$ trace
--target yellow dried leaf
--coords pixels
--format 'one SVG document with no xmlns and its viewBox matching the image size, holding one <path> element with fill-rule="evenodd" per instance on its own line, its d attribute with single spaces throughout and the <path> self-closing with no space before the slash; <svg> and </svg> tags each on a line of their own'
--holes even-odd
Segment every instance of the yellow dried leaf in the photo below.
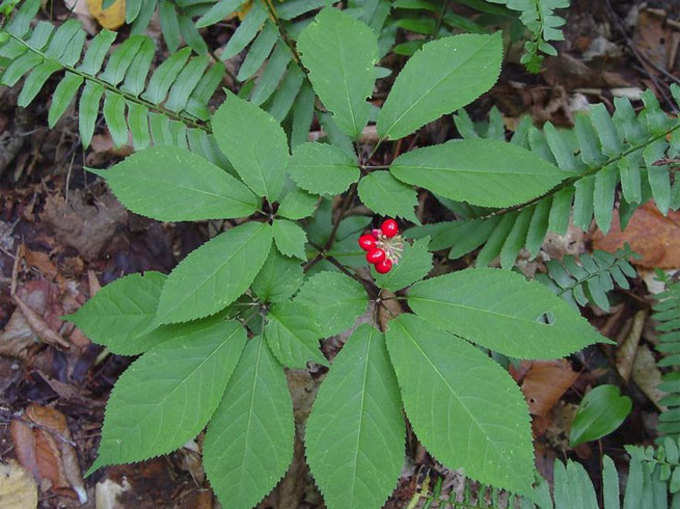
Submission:
<svg viewBox="0 0 680 509">
<path fill-rule="evenodd" d="M 102 9 L 103 0 L 87 0 L 87 5 L 91 14 L 98 22 L 104 28 L 111 30 L 116 30 L 124 24 L 125 18 L 125 12 L 126 8 L 125 4 L 125 0 L 116 0 L 111 6 L 106 9 Z"/>
<path fill-rule="evenodd" d="M 0 507 L 20 509 L 35 509 L 38 504 L 38 496 L 36 483 L 31 474 L 14 461 L 9 459 L 8 464 L 0 463 L 0 503 Z"/>
</svg>

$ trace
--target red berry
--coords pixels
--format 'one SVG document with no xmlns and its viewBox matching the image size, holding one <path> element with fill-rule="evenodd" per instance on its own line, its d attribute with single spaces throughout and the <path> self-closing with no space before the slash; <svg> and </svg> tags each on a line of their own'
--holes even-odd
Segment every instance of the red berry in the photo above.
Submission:
<svg viewBox="0 0 680 509">
<path fill-rule="evenodd" d="M 376 247 L 376 241 L 375 237 L 371 234 L 364 234 L 359 237 L 358 242 L 359 246 L 365 251 L 369 251 Z"/>
<path fill-rule="evenodd" d="M 386 258 L 381 261 L 375 264 L 375 268 L 378 273 L 383 274 L 384 274 L 390 271 L 392 267 L 393 263 L 392 262 L 389 258 Z"/>
<path fill-rule="evenodd" d="M 387 238 L 391 238 L 395 236 L 399 233 L 399 228 L 397 222 L 393 219 L 387 219 L 382 223 L 381 228 L 382 232 Z"/>
<path fill-rule="evenodd" d="M 367 252 L 366 259 L 369 263 L 376 264 L 384 260 L 385 258 L 385 251 L 380 248 L 376 248 Z"/>
</svg>

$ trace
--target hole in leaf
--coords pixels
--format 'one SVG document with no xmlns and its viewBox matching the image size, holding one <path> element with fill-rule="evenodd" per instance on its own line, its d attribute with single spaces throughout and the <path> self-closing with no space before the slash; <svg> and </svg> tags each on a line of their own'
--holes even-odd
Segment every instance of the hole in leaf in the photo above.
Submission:
<svg viewBox="0 0 680 509">
<path fill-rule="evenodd" d="M 549 325 L 553 325 L 555 322 L 555 318 L 553 313 L 549 311 L 541 314 L 536 318 L 536 321 L 543 324 Z"/>
</svg>

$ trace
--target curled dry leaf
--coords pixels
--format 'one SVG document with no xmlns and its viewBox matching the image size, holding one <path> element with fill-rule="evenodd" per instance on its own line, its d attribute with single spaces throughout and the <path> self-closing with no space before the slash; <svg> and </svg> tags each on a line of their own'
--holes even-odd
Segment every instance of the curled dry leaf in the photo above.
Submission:
<svg viewBox="0 0 680 509">
<path fill-rule="evenodd" d="M 32 404 L 26 409 L 25 420 L 13 419 L 10 425 L 10 431 L 18 459 L 24 467 L 32 472 L 36 479 L 49 481 L 53 490 L 59 492 L 72 489 L 77 495 L 81 503 L 85 503 L 88 497 L 84 486 L 75 448 L 64 415 L 55 409 Z"/>
<path fill-rule="evenodd" d="M 615 355 L 615 361 L 617 369 L 624 380 L 628 382 L 632 371 L 639 343 L 645 324 L 647 313 L 644 309 L 637 312 L 632 320 L 632 324 L 622 341 L 616 341 L 619 343 Z"/>
<path fill-rule="evenodd" d="M 633 251 L 641 255 L 641 259 L 632 259 L 631 263 L 640 267 L 649 268 L 680 268 L 680 212 L 669 211 L 668 216 L 663 216 L 656 207 L 652 200 L 638 208 L 634 213 L 625 230 L 621 232 L 618 211 L 614 211 L 611 230 L 606 236 L 598 229 L 593 236 L 594 248 L 612 253 L 623 247 L 625 243 L 629 243 Z"/>
<path fill-rule="evenodd" d="M 14 460 L 9 460 L 8 464 L 0 463 L 0 507 L 16 509 L 35 509 L 38 505 L 38 499 L 37 486 L 31 474 L 23 468 Z"/>
<path fill-rule="evenodd" d="M 15 294 L 14 299 L 30 327 L 40 339 L 49 344 L 67 349 L 70 347 L 70 344 L 62 338 L 59 334 L 49 327 L 45 321 L 29 306 L 16 295 Z"/>
</svg>

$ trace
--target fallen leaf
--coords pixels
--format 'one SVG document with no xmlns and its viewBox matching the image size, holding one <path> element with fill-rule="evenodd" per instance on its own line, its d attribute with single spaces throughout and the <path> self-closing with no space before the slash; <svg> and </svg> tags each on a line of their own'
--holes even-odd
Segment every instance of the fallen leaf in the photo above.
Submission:
<svg viewBox="0 0 680 509">
<path fill-rule="evenodd" d="M 530 366 L 523 379 L 521 389 L 528 403 L 530 414 L 540 416 L 547 416 L 554 405 L 579 377 L 578 373 L 573 371 L 569 362 L 564 359 L 550 361 L 531 361 Z"/>
<path fill-rule="evenodd" d="M 674 30 L 666 22 L 666 13 L 656 9 L 642 9 L 637 16 L 637 21 L 633 35 L 633 46 L 643 57 L 641 63 L 645 68 L 649 74 L 661 76 L 660 72 L 656 68 L 666 69 L 673 66 L 669 58 L 673 47 L 672 43 Z M 648 64 L 649 60 L 653 65 Z"/>
<path fill-rule="evenodd" d="M 35 251 L 25 248 L 24 250 L 23 257 L 27 264 L 37 269 L 42 274 L 52 279 L 57 279 L 59 275 L 56 267 L 50 259 L 48 254 L 40 251 Z"/>
<path fill-rule="evenodd" d="M 10 425 L 10 432 L 19 460 L 24 467 L 33 472 L 34 477 L 39 481 L 49 481 L 50 488 L 58 493 L 75 492 L 80 502 L 85 503 L 88 499 L 81 474 L 77 456 L 65 416 L 57 410 L 52 408 L 31 404 L 26 409 L 24 419 L 14 418 Z"/>
<path fill-rule="evenodd" d="M 667 394 L 657 388 L 662 382 L 661 372 L 657 366 L 656 361 L 652 352 L 647 345 L 641 345 L 638 349 L 633 365 L 632 378 L 644 394 L 663 412 L 666 408 L 658 403 Z"/>
<path fill-rule="evenodd" d="M 668 216 L 664 216 L 659 212 L 654 203 L 650 201 L 638 208 L 633 214 L 625 230 L 621 231 L 620 227 L 618 210 L 615 210 L 610 232 L 606 236 L 598 229 L 593 236 L 593 248 L 613 253 L 623 247 L 625 243 L 629 243 L 633 251 L 641 255 L 641 258 L 629 260 L 636 266 L 648 268 L 680 268 L 680 212 L 669 211 Z"/>
<path fill-rule="evenodd" d="M 74 248 L 88 261 L 95 261 L 116 231 L 116 226 L 127 221 L 127 213 L 124 207 L 109 193 L 103 195 L 96 199 L 94 205 L 90 205 L 84 192 L 76 190 L 71 193 L 68 202 L 60 195 L 54 195 L 48 196 L 41 218 L 53 227 L 58 237 L 66 244 Z"/>
<path fill-rule="evenodd" d="M 644 309 L 637 312 L 632 320 L 632 325 L 623 338 L 616 350 L 615 357 L 615 361 L 617 369 L 624 380 L 628 382 L 633 368 L 639 343 L 645 324 L 647 313 Z"/>
<path fill-rule="evenodd" d="M 18 306 L 12 314 L 7 324 L 0 334 L 0 354 L 22 359 L 26 358 L 27 349 L 35 343 L 35 334 Z M 17 293 L 25 303 L 38 313 L 43 313 L 46 309 L 48 298 L 48 287 L 38 282 L 32 282 L 19 289 Z"/>
<path fill-rule="evenodd" d="M 113 4 L 106 9 L 102 9 L 103 0 L 87 0 L 87 5 L 90 12 L 94 18 L 98 21 L 101 26 L 110 30 L 116 30 L 124 24 L 125 20 L 125 0 L 115 0 Z"/>
<path fill-rule="evenodd" d="M 10 424 L 10 434 L 14 447 L 17 458 L 23 467 L 31 473 L 35 479 L 41 479 L 36 457 L 36 450 L 35 437 L 30 426 L 21 419 L 13 419 Z"/>
<path fill-rule="evenodd" d="M 59 346 L 66 349 L 70 348 L 70 344 L 62 338 L 59 334 L 49 327 L 39 314 L 38 314 L 25 303 L 16 295 L 13 298 L 16 303 L 19 307 L 22 313 L 30 327 L 40 339 L 53 346 Z"/>
<path fill-rule="evenodd" d="M 36 483 L 31 474 L 24 469 L 15 461 L 10 459 L 8 463 L 0 463 L 0 507 L 4 508 L 21 509 L 35 509 L 38 505 L 38 496 Z"/>
</svg>

